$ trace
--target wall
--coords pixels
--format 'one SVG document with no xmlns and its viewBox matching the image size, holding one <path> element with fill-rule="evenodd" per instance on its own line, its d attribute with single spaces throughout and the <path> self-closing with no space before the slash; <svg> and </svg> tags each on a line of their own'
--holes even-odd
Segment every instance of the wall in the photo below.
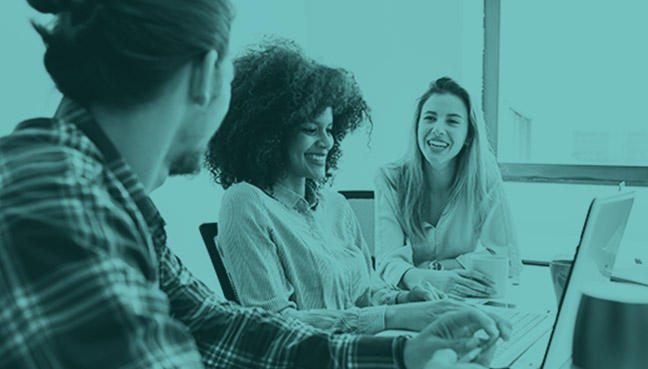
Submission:
<svg viewBox="0 0 648 369">
<path fill-rule="evenodd" d="M 0 104 L 2 115 L 0 122 L 0 135 L 9 134 L 16 124 L 23 120 L 40 116 L 51 116 L 58 105 L 61 96 L 50 79 L 43 65 L 44 46 L 40 38 L 29 22 L 31 18 L 39 22 L 47 22 L 51 17 L 39 14 L 28 5 L 27 1 L 5 1 L 0 4 L 0 44 L 3 50 L 0 60 Z"/>
</svg>

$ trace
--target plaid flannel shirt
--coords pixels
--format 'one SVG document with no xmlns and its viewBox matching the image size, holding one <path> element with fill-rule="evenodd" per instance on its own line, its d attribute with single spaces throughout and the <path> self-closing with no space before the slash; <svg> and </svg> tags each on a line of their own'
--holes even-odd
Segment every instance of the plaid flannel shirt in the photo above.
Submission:
<svg viewBox="0 0 648 369">
<path fill-rule="evenodd" d="M 402 366 L 404 339 L 330 334 L 292 320 L 258 309 L 245 308 L 220 300 L 188 271 L 167 247 L 163 221 L 138 178 L 85 109 L 65 98 L 55 119 L 37 119 L 24 122 L 10 135 L 0 139 L 0 368 L 222 368 L 393 368 Z"/>
</svg>

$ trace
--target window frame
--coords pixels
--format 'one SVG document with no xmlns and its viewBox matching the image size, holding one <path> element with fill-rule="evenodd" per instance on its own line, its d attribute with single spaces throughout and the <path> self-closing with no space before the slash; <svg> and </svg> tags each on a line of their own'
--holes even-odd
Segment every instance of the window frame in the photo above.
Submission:
<svg viewBox="0 0 648 369">
<path fill-rule="evenodd" d="M 537 182 L 605 185 L 614 185 L 624 182 L 629 186 L 641 186 L 648 187 L 648 166 L 600 165 L 558 164 L 518 163 L 508 162 L 500 162 L 498 157 L 498 162 L 502 171 L 504 181 L 521 182 Z M 489 135 L 489 141 L 496 157 L 498 153 L 499 80 L 501 0 L 484 0 L 484 33 L 483 66 L 483 102 L 484 116 Z"/>
</svg>

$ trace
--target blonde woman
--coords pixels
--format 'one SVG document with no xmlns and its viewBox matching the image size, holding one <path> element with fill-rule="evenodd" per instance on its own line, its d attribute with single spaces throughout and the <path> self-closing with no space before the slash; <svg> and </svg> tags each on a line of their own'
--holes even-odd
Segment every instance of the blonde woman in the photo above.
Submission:
<svg viewBox="0 0 648 369">
<path fill-rule="evenodd" d="M 494 293 L 492 281 L 483 274 L 470 270 L 470 255 L 478 253 L 496 254 L 510 257 L 510 275 L 517 277 L 521 269 L 517 240 L 497 163 L 488 145 L 483 120 L 475 103 L 466 90 L 450 78 L 444 77 L 433 82 L 418 101 L 408 152 L 401 161 L 380 168 L 375 178 L 376 194 L 376 248 L 379 272 L 385 281 L 408 289 L 426 281 L 446 292 L 461 296 L 487 297 Z"/>
</svg>

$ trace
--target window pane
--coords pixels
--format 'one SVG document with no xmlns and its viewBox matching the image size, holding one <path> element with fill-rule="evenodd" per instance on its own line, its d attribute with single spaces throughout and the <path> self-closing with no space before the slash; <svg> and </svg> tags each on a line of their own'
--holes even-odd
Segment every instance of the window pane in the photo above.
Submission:
<svg viewBox="0 0 648 369">
<path fill-rule="evenodd" d="M 498 155 L 501 162 L 620 165 L 648 166 L 648 124 L 644 106 L 648 101 L 648 6 L 646 1 L 612 1 L 560 0 L 524 1 L 502 0 L 501 7 L 500 49 L 500 83 Z"/>
</svg>

